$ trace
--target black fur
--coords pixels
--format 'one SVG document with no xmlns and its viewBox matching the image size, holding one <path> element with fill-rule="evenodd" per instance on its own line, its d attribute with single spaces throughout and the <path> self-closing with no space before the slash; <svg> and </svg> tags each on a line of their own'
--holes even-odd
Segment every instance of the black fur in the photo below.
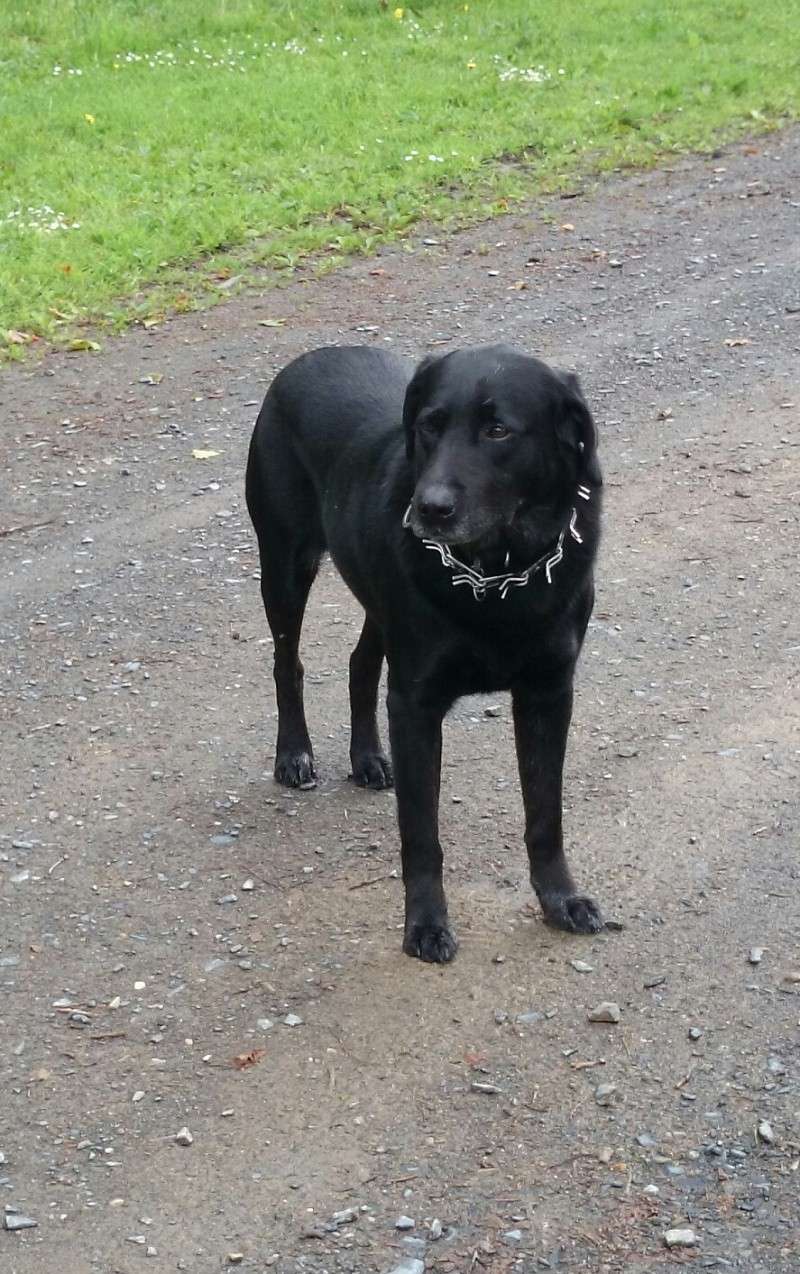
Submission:
<svg viewBox="0 0 800 1274">
<path fill-rule="evenodd" d="M 448 961 L 457 949 L 447 916 L 438 828 L 442 719 L 457 697 L 478 692 L 511 691 L 531 879 L 548 922 L 574 932 L 595 932 L 603 925 L 596 903 L 576 891 L 563 851 L 561 786 L 574 671 L 593 603 L 593 564 L 599 539 L 601 486 L 594 424 L 576 378 L 502 345 L 460 350 L 413 366 L 391 354 L 367 347 L 323 348 L 296 359 L 276 377 L 266 397 L 251 440 L 246 497 L 259 542 L 264 606 L 275 643 L 275 677 L 279 715 L 275 777 L 290 786 L 313 786 L 316 772 L 303 709 L 303 671 L 297 650 L 305 604 L 322 554 L 327 550 L 367 615 L 350 663 L 352 778 L 370 788 L 396 785 L 406 907 L 404 951 L 429 961 Z M 563 560 L 554 568 L 550 585 L 542 569 L 525 585 L 477 599 L 468 586 L 453 587 L 453 573 L 421 539 L 447 543 L 458 558 L 486 575 L 522 571 L 554 548 L 575 507 L 581 543 L 565 534 Z M 392 765 L 381 748 L 375 717 L 382 658 L 388 662 L 388 705 Z M 587 502 L 577 496 L 579 483 L 591 491 Z"/>
</svg>

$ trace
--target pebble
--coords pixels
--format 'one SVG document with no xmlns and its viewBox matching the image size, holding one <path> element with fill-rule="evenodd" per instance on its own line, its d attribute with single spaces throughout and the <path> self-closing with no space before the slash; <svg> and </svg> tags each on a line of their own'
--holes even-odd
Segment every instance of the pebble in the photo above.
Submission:
<svg viewBox="0 0 800 1274">
<path fill-rule="evenodd" d="M 228 1252 L 226 1260 L 231 1264 L 240 1264 L 244 1259 L 244 1254 L 241 1252 Z"/>
<path fill-rule="evenodd" d="M 660 1189 L 657 1185 L 650 1183 L 643 1188 L 643 1194 L 653 1197 L 660 1195 Z"/>
<path fill-rule="evenodd" d="M 760 964 L 763 958 L 764 949 L 760 947 L 752 947 L 748 954 L 748 962 L 752 965 L 756 965 Z"/>
<path fill-rule="evenodd" d="M 259 1031 L 266 1031 L 271 1030 L 274 1024 L 271 1019 L 264 1017 L 257 1020 L 256 1026 Z"/>
<path fill-rule="evenodd" d="M 698 1242 L 697 1236 L 693 1230 L 688 1229 L 671 1229 L 665 1232 L 663 1236 L 666 1246 L 670 1248 L 677 1247 L 690 1247 L 695 1246 Z"/>
<path fill-rule="evenodd" d="M 580 973 L 590 973 L 594 971 L 594 967 L 584 961 L 578 959 L 574 959 L 569 961 L 570 966 L 576 971 Z"/>
<path fill-rule="evenodd" d="M 478 1081 L 473 1081 L 471 1084 L 471 1091 L 486 1094 L 497 1094 L 501 1091 L 497 1085 L 490 1083 Z"/>
<path fill-rule="evenodd" d="M 521 1242 L 523 1235 L 521 1229 L 513 1229 L 503 1233 L 502 1237 L 507 1241 L 514 1242 Z"/>
<path fill-rule="evenodd" d="M 770 1122 L 763 1120 L 758 1123 L 757 1132 L 759 1140 L 770 1145 L 774 1144 L 775 1140 L 775 1134 Z"/>
<path fill-rule="evenodd" d="M 531 1024 L 545 1020 L 545 1014 L 539 1011 L 533 1010 L 515 1015 L 515 1021 L 519 1024 Z"/>
<path fill-rule="evenodd" d="M 241 887 L 242 891 L 249 892 L 255 890 L 255 883 L 252 879 L 248 878 L 242 883 Z"/>
<path fill-rule="evenodd" d="M 700 1039 L 702 1036 L 702 1029 L 695 1027 L 689 1029 L 688 1035 L 690 1039 L 695 1041 Z"/>
<path fill-rule="evenodd" d="M 635 1139 L 638 1145 L 645 1148 L 654 1148 L 657 1144 L 656 1140 L 649 1133 L 642 1133 L 637 1135 Z"/>
<path fill-rule="evenodd" d="M 134 1092 L 131 1099 L 133 1103 L 139 1103 L 144 1099 L 145 1095 L 145 1091 L 141 1090 L 136 1090 L 138 1091 Z"/>
<path fill-rule="evenodd" d="M 605 1083 L 598 1086 L 595 1090 L 595 1098 L 598 1104 L 602 1106 L 610 1106 L 614 1101 L 617 1093 L 617 1089 L 616 1085 L 609 1083 Z"/>
<path fill-rule="evenodd" d="M 356 1209 L 351 1207 L 333 1213 L 330 1219 L 330 1224 L 337 1226 L 350 1223 L 356 1220 L 358 1214 Z"/>
<path fill-rule="evenodd" d="M 303 1018 L 295 1014 L 291 1013 L 285 1016 L 283 1020 L 284 1024 L 290 1027 L 295 1027 L 303 1024 Z"/>
<path fill-rule="evenodd" d="M 193 1136 L 188 1128 L 185 1126 L 179 1130 L 174 1139 L 177 1144 L 183 1146 L 188 1147 L 192 1145 L 194 1140 Z"/>
<path fill-rule="evenodd" d="M 407 1233 L 403 1235 L 400 1241 L 405 1252 L 409 1255 L 415 1257 L 424 1258 L 426 1254 L 427 1244 L 426 1239 L 414 1236 Z"/>
<path fill-rule="evenodd" d="M 390 1270 L 387 1274 L 425 1274 L 425 1264 L 423 1260 L 415 1258 L 408 1258 Z"/>
<path fill-rule="evenodd" d="M 587 1019 L 591 1022 L 616 1024 L 620 1022 L 621 1018 L 621 1012 L 619 1006 L 613 1002 L 601 1002 L 594 1008 L 589 1010 Z"/>
<path fill-rule="evenodd" d="M 237 901 L 237 894 L 231 893 L 221 897 L 217 900 L 219 905 L 226 905 L 234 903 Z"/>
<path fill-rule="evenodd" d="M 429 1230 L 431 1240 L 435 1241 L 441 1238 L 443 1231 L 442 1221 L 438 1218 L 434 1218 L 430 1223 Z"/>
<path fill-rule="evenodd" d="M 399 1230 L 409 1230 L 415 1228 L 415 1220 L 405 1215 L 400 1215 L 395 1222 L 395 1228 Z"/>
<path fill-rule="evenodd" d="M 26 1229 L 36 1228 L 39 1223 L 35 1220 L 20 1213 L 6 1212 L 4 1219 L 4 1228 L 8 1231 L 16 1231 Z"/>
</svg>

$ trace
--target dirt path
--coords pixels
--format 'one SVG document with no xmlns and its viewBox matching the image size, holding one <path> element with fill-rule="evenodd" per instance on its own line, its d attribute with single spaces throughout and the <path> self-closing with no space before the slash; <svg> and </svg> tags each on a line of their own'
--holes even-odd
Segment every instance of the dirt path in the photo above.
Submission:
<svg viewBox="0 0 800 1274">
<path fill-rule="evenodd" d="M 650 1274 L 672 1264 L 762 1274 L 796 1271 L 800 1260 L 800 903 L 798 899 L 798 503 L 800 499 L 800 134 L 793 132 L 665 172 L 616 180 L 590 195 L 540 204 L 469 233 L 355 263 L 337 275 L 127 336 L 98 356 L 58 356 L 0 379 L 3 447 L 0 546 L 3 749 L 0 761 L 0 1183 L 3 1201 L 39 1227 L 0 1235 L 0 1268 L 8 1274 L 130 1274 L 141 1269 L 211 1274 L 221 1270 L 337 1272 L 516 1271 L 559 1269 Z M 269 776 L 275 726 L 269 656 L 241 484 L 250 424 L 273 371 L 302 349 L 327 342 L 391 342 L 411 352 L 502 337 L 580 372 L 601 428 L 609 495 L 597 610 L 583 660 L 567 779 L 568 835 L 578 876 L 624 929 L 588 940 L 546 931 L 530 904 L 506 699 L 462 702 L 447 726 L 443 813 L 451 909 L 462 947 L 453 967 L 425 967 L 402 956 L 393 797 L 354 790 L 346 779 L 346 662 L 359 614 L 328 568 L 313 593 L 304 646 L 310 714 L 323 783 L 311 794 L 277 791 Z M 586 1010 L 604 999 L 620 1004 L 620 1025 L 590 1025 Z M 662 1235 L 673 1228 L 694 1230 L 698 1246 L 669 1252 Z"/>
</svg>

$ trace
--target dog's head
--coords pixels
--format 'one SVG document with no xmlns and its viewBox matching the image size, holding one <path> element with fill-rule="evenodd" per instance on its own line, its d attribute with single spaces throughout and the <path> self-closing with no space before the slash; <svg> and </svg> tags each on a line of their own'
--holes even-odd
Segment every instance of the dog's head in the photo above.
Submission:
<svg viewBox="0 0 800 1274">
<path fill-rule="evenodd" d="M 480 544 L 533 519 L 544 531 L 569 512 L 579 482 L 596 488 L 602 481 L 597 456 L 595 426 L 575 376 L 552 369 L 542 362 L 500 344 L 459 350 L 443 356 L 426 358 L 418 367 L 406 391 L 403 413 L 407 453 L 414 467 L 415 485 L 410 512 L 410 525 L 416 536 L 453 544 Z"/>
</svg>

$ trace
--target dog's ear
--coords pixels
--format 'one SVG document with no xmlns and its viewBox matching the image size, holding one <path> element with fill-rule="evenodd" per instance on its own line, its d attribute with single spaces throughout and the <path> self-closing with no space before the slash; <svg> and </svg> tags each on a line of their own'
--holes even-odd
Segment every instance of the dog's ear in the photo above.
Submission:
<svg viewBox="0 0 800 1274">
<path fill-rule="evenodd" d="M 578 453 L 579 474 L 586 477 L 592 485 L 602 486 L 602 476 L 597 453 L 597 432 L 593 418 L 583 395 L 579 380 L 573 373 L 560 371 L 558 375 L 565 389 L 561 413 L 556 425 L 556 432 L 560 441 Z"/>
<path fill-rule="evenodd" d="M 433 355 L 427 355 L 418 365 L 406 390 L 403 409 L 403 421 L 406 443 L 406 454 L 408 459 L 412 459 L 414 448 L 414 423 L 422 402 L 428 372 L 433 365 L 439 361 L 441 356 Z"/>
</svg>

